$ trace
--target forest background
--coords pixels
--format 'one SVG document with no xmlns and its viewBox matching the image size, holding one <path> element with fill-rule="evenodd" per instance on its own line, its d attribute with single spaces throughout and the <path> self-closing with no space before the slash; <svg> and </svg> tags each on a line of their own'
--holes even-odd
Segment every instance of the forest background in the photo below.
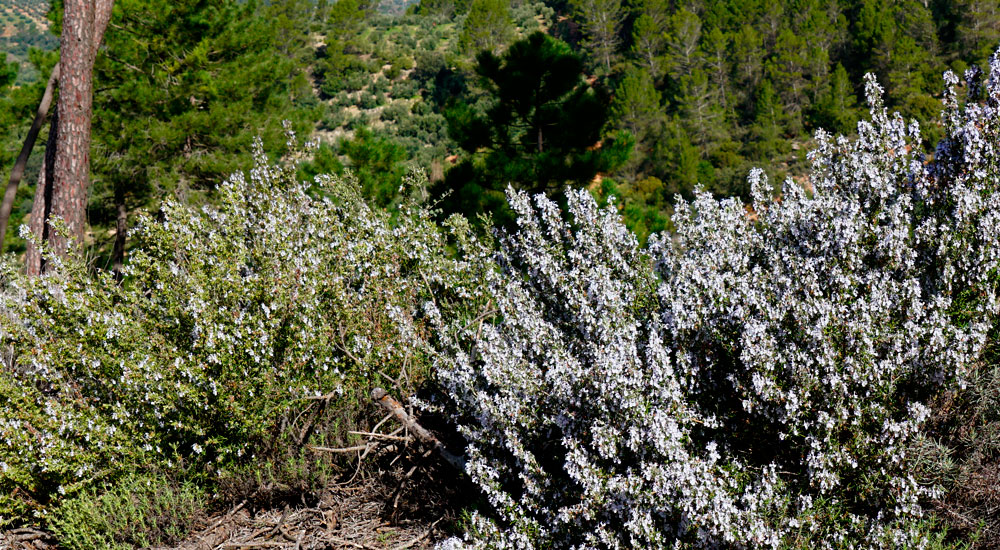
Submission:
<svg viewBox="0 0 1000 550">
<path fill-rule="evenodd" d="M 446 210 L 474 215 L 486 209 L 503 216 L 503 186 L 536 187 L 539 174 L 503 172 L 483 151 L 509 149 L 502 164 L 541 163 L 524 144 L 490 145 L 490 137 L 469 138 L 477 117 L 514 129 L 519 121 L 496 122 L 497 85 L 477 71 L 477 55 L 485 49 L 499 55 L 514 42 L 539 29 L 567 45 L 582 63 L 583 73 L 570 78 L 596 99 L 589 108 L 597 127 L 581 129 L 565 119 L 544 122 L 563 129 L 550 143 L 579 166 L 587 149 L 604 146 L 607 154 L 574 173 L 557 174 L 546 184 L 551 192 L 567 184 L 587 187 L 600 197 L 616 196 L 627 224 L 642 238 L 667 227 L 675 195 L 690 197 L 697 184 L 720 196 L 748 196 L 747 170 L 760 165 L 779 183 L 789 176 L 807 187 L 805 153 L 816 128 L 850 134 L 863 112 L 857 105 L 862 75 L 872 71 L 885 86 L 889 107 L 924 124 L 927 148 L 936 143 L 941 72 L 983 64 L 1000 38 L 1000 7 L 993 1 L 866 0 L 823 2 L 608 0 L 529 2 L 472 1 L 390 2 L 289 0 L 281 2 L 119 2 L 95 71 L 95 105 L 89 245 L 99 266 L 109 267 L 120 213 L 155 208 L 167 196 L 192 204 L 211 199 L 212 187 L 249 161 L 247 149 L 252 137 L 262 135 L 268 155 L 280 156 L 286 148 L 279 121 L 290 120 L 300 135 L 315 135 L 320 149 L 301 163 L 302 176 L 351 169 L 373 201 L 385 207 L 399 201 L 399 184 L 407 170 L 420 169 L 429 174 L 430 188 L 424 191 Z M 2 80 L 3 164 L 8 175 L 56 56 L 58 12 L 35 0 L 7 0 L 0 9 L 7 63 Z M 35 154 L 17 196 L 4 250 L 22 253 L 25 243 L 15 234 L 30 210 L 41 154 Z M 581 132 L 594 143 L 557 143 Z"/>
</svg>

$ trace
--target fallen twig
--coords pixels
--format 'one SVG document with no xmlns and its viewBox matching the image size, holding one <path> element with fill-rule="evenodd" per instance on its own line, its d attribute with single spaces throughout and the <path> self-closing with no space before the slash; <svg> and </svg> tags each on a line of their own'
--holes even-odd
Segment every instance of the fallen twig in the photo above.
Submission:
<svg viewBox="0 0 1000 550">
<path fill-rule="evenodd" d="M 320 452 L 348 453 L 367 450 L 372 444 L 367 442 L 365 445 L 361 445 L 341 448 L 335 448 L 316 446 L 309 445 L 309 449 Z"/>
<path fill-rule="evenodd" d="M 9 533 L 17 542 L 27 542 L 42 539 L 51 538 L 51 535 L 45 532 L 31 528 L 19 528 L 9 531 Z"/>
<path fill-rule="evenodd" d="M 330 535 L 328 538 L 331 541 L 336 543 L 366 550 L 376 550 L 378 548 L 355 542 Z"/>
<path fill-rule="evenodd" d="M 379 428 L 380 427 L 391 418 L 394 416 L 390 413 L 389 413 L 378 422 L 371 430 L 373 432 L 377 432 Z"/>
<path fill-rule="evenodd" d="M 265 538 L 268 538 L 279 532 L 288 516 L 290 509 L 288 505 L 286 504 L 278 521 Z"/>
<path fill-rule="evenodd" d="M 291 543 L 285 543 L 266 541 L 260 542 L 225 543 L 219 546 L 221 548 L 244 548 L 267 547 L 275 547 L 282 548 L 291 546 Z"/>
<path fill-rule="evenodd" d="M 331 392 L 326 394 L 315 396 L 305 396 L 298 399 L 302 400 L 317 400 L 324 401 L 332 399 L 340 396 L 340 393 L 335 391 L 336 392 Z"/>
<path fill-rule="evenodd" d="M 401 544 L 394 547 L 393 550 L 404 550 L 413 546 L 421 542 L 427 538 L 431 533 L 435 527 L 443 518 L 439 518 L 439 519 L 433 522 L 428 529 L 421 534 L 406 542 Z"/>
<path fill-rule="evenodd" d="M 246 505 L 246 500 L 243 500 L 228 513 L 202 532 L 205 533 L 199 538 L 199 542 L 204 542 L 206 538 L 213 534 L 215 530 L 229 520 Z M 214 544 L 207 545 L 211 548 Z"/>
<path fill-rule="evenodd" d="M 413 440 L 409 437 L 390 435 L 392 434 L 384 434 L 371 432 L 357 431 L 348 431 L 349 434 L 358 435 L 381 439 L 386 439 L 390 440 L 408 442 Z"/>
</svg>

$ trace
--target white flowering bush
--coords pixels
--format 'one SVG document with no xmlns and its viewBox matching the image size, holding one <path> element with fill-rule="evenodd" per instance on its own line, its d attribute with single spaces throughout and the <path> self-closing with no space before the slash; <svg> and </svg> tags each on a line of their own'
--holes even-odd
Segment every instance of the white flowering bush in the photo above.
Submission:
<svg viewBox="0 0 1000 550">
<path fill-rule="evenodd" d="M 66 262 L 50 275 L 30 280 L 7 262 L 0 277 L 0 469 L 0 526 L 35 521 L 32 517 L 85 488 L 111 483 L 130 469 L 180 467 L 213 475 L 241 464 L 259 464 L 270 447 L 283 438 L 300 453 L 304 443 L 341 438 L 366 411 L 368 389 L 378 384 L 408 391 L 427 371 L 426 362 L 398 337 L 395 319 L 404 319 L 421 336 L 420 304 L 435 299 L 446 312 L 475 302 L 463 262 L 448 259 L 449 240 L 466 239 L 462 223 L 455 222 L 450 233 L 441 230 L 426 210 L 409 201 L 394 215 L 367 207 L 355 182 L 319 176 L 313 186 L 296 182 L 293 169 L 270 164 L 257 146 L 255 168 L 246 175 L 237 174 L 218 189 L 218 206 L 195 208 L 167 202 L 158 220 L 147 215 L 133 234 L 137 244 L 120 287 L 108 273 L 93 277 L 77 259 Z M 341 420 L 339 434 L 316 430 L 335 424 L 319 417 L 324 409 L 327 419 Z"/>
<path fill-rule="evenodd" d="M 642 251 L 613 208 L 599 209 L 586 191 L 567 191 L 565 213 L 546 197 L 508 191 L 519 228 L 500 238 L 499 269 L 484 281 L 497 315 L 478 324 L 441 322 L 435 362 L 447 405 L 467 442 L 468 473 L 483 490 L 492 510 L 474 517 L 465 543 L 476 548 L 780 548 L 919 548 L 930 544 L 920 502 L 936 492 L 909 475 L 908 452 L 929 412 L 926 402 L 942 388 L 960 385 L 978 361 L 997 313 L 1000 243 L 1000 57 L 983 89 L 970 72 L 967 104 L 960 106 L 957 77 L 946 75 L 945 137 L 930 160 L 923 155 L 918 127 L 886 112 L 875 80 L 866 82 L 872 120 L 859 123 L 856 140 L 818 133 L 809 192 L 790 181 L 774 201 L 762 172 L 751 173 L 754 217 L 738 199 L 717 200 L 704 193 L 676 207 L 676 234 L 662 236 Z"/>
</svg>

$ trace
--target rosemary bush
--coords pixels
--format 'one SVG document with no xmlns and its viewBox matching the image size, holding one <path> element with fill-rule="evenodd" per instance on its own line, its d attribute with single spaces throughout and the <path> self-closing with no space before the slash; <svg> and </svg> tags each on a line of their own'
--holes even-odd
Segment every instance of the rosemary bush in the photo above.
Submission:
<svg viewBox="0 0 1000 550">
<path fill-rule="evenodd" d="M 613 207 L 600 209 L 585 191 L 567 191 L 565 213 L 550 199 L 508 190 L 518 231 L 500 236 L 499 270 L 490 273 L 484 284 L 497 312 L 495 321 L 475 326 L 440 321 L 435 360 L 437 376 L 446 395 L 444 404 L 467 441 L 468 473 L 484 492 L 492 510 L 475 516 L 465 542 L 475 548 L 674 548 L 681 547 L 920 548 L 939 543 L 923 518 L 922 500 L 937 495 L 940 488 L 920 484 L 909 472 L 909 452 L 930 411 L 926 403 L 941 390 L 962 385 L 980 358 L 998 311 L 997 273 L 1000 242 L 1000 57 L 994 57 L 990 79 L 982 89 L 975 71 L 968 74 L 966 105 L 960 105 L 956 77 L 949 72 L 942 124 L 947 134 L 930 161 L 922 153 L 919 127 L 885 111 L 876 81 L 866 81 L 872 119 L 859 123 L 856 140 L 818 132 L 808 192 L 790 180 L 775 201 L 761 171 L 750 173 L 754 217 L 739 200 L 717 200 L 705 193 L 676 206 L 676 233 L 653 239 L 641 250 Z"/>
<path fill-rule="evenodd" d="M 218 206 L 198 209 L 174 203 L 163 205 L 161 219 L 143 218 L 134 233 L 137 244 L 120 287 L 107 272 L 94 277 L 77 258 L 64 263 L 50 275 L 30 280 L 8 261 L 0 274 L 0 463 L 0 526 L 38 522 L 53 505 L 89 487 L 109 486 L 130 470 L 151 468 L 190 472 L 206 483 L 243 465 L 262 463 L 280 445 L 301 449 L 305 443 L 341 438 L 371 411 L 366 395 L 372 386 L 396 386 L 405 394 L 427 373 L 427 363 L 399 339 L 394 317 L 405 317 L 419 334 L 424 322 L 412 316 L 427 299 L 465 296 L 470 275 L 447 255 L 448 241 L 468 231 L 460 221 L 444 232 L 416 202 L 406 201 L 394 215 L 366 205 L 354 180 L 317 176 L 314 186 L 297 182 L 292 169 L 270 164 L 257 144 L 253 170 L 234 176 L 218 189 Z M 330 418 L 339 421 L 339 433 L 325 433 Z M 324 402 L 310 399 L 320 395 L 333 396 Z"/>
</svg>

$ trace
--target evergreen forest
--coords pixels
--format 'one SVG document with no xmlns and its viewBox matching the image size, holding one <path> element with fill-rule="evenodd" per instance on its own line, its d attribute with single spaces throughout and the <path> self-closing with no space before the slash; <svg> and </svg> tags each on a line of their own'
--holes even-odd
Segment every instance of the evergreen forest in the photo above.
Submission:
<svg viewBox="0 0 1000 550">
<path fill-rule="evenodd" d="M 6 184 L 0 226 L 0 548 L 864 548 L 994 549 L 1000 541 L 1000 0 L 0 0 L 0 167 Z"/>
</svg>

